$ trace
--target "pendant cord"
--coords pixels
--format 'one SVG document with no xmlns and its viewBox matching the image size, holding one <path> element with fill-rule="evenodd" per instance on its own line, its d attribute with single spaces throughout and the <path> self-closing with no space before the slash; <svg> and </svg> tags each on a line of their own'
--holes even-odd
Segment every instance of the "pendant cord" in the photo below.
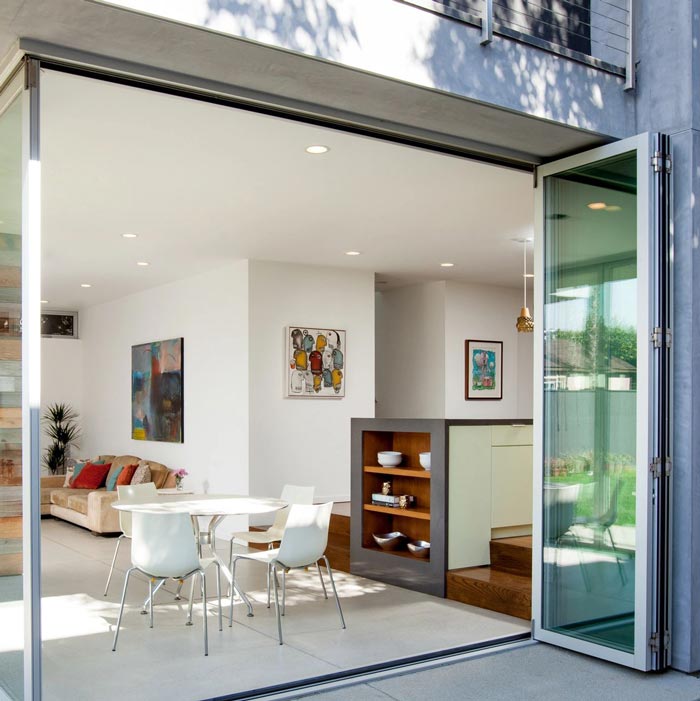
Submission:
<svg viewBox="0 0 700 701">
<path fill-rule="evenodd" d="M 523 306 L 527 308 L 527 303 L 526 288 L 527 280 L 526 273 L 527 275 L 526 258 L 526 253 L 527 241 L 523 241 L 523 300 L 524 298 Z"/>
</svg>

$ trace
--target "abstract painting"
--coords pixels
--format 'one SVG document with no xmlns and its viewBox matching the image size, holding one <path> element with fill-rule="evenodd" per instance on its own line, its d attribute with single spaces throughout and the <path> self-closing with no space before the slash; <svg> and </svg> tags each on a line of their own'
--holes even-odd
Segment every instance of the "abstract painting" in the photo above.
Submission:
<svg viewBox="0 0 700 701">
<path fill-rule="evenodd" d="M 183 443 L 183 338 L 177 338 L 132 346 L 132 438 L 136 440 L 146 440 L 179 443 Z"/>
<path fill-rule="evenodd" d="M 502 365 L 503 343 L 496 341 L 488 341 L 466 340 L 465 345 L 465 400 L 502 400 Z"/>
<path fill-rule="evenodd" d="M 289 326 L 286 330 L 286 397 L 324 398 L 341 398 L 345 396 L 346 373 L 346 331 L 329 328 L 320 329 L 303 326 Z"/>
</svg>

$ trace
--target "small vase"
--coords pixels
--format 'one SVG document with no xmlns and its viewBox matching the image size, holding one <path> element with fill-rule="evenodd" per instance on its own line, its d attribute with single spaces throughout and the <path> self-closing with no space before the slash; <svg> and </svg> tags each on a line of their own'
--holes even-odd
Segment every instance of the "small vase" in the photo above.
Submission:
<svg viewBox="0 0 700 701">
<path fill-rule="evenodd" d="M 176 481 L 176 489 L 177 491 L 181 491 L 183 490 L 183 486 L 182 481 Z"/>
</svg>

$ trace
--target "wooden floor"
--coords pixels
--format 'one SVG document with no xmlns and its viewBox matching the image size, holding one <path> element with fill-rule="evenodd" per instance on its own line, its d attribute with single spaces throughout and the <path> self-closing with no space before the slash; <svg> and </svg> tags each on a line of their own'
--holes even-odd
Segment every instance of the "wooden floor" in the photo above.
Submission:
<svg viewBox="0 0 700 701">
<path fill-rule="evenodd" d="M 491 566 L 458 569 L 447 571 L 447 598 L 464 603 L 510 615 L 527 620 L 531 620 L 532 540 L 531 536 L 517 537 L 492 540 L 490 544 Z"/>
</svg>

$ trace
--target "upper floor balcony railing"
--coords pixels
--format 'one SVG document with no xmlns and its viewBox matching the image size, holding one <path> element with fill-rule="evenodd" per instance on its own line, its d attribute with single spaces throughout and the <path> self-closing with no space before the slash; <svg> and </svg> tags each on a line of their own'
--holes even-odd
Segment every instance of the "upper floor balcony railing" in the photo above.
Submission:
<svg viewBox="0 0 700 701">
<path fill-rule="evenodd" d="M 493 33 L 581 61 L 626 78 L 626 89 L 634 87 L 634 65 L 631 41 L 632 34 L 633 0 L 398 0 L 482 28 L 482 43 L 488 43 Z"/>
</svg>

